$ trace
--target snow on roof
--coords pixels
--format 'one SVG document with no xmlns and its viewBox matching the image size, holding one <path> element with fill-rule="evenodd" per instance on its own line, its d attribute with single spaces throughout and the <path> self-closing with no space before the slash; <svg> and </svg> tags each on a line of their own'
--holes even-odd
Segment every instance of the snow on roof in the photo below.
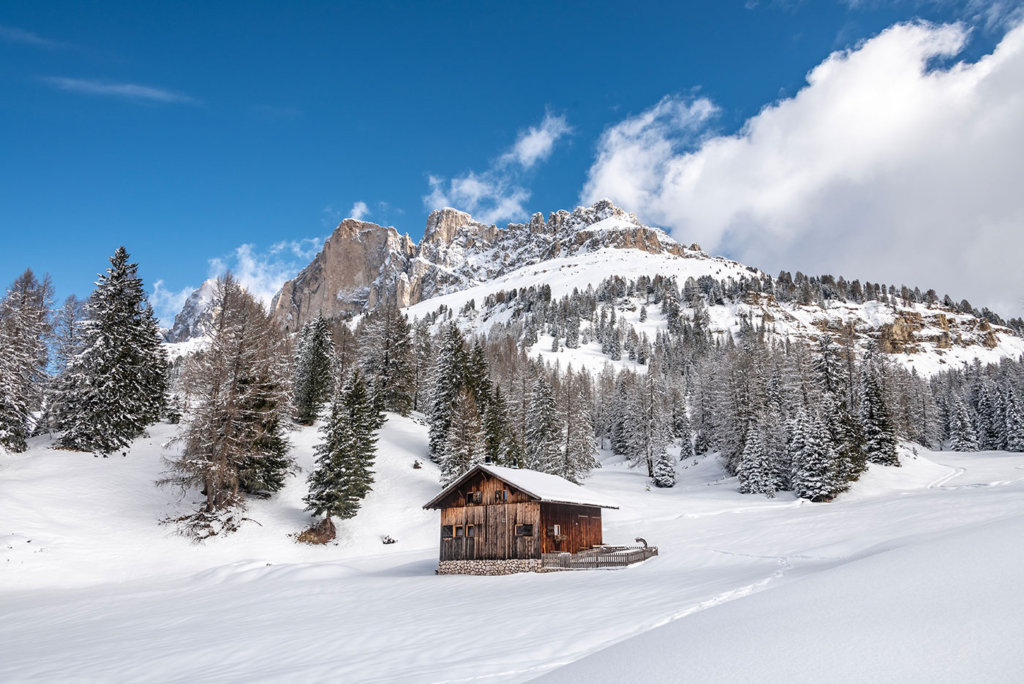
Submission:
<svg viewBox="0 0 1024 684">
<path fill-rule="evenodd" d="M 452 491 L 459 487 L 463 482 L 479 470 L 486 472 L 538 499 L 545 502 L 585 505 L 617 509 L 618 505 L 611 499 L 601 494 L 588 490 L 565 479 L 557 476 L 532 470 L 477 464 L 462 476 L 443 489 L 441 493 L 423 507 L 432 508 Z"/>
</svg>

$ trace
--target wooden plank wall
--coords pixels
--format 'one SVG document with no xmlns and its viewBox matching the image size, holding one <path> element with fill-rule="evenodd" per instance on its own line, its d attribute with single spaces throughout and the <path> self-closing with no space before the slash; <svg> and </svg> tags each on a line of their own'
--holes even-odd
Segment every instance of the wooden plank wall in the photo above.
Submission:
<svg viewBox="0 0 1024 684">
<path fill-rule="evenodd" d="M 576 553 L 602 544 L 602 527 L 601 508 L 594 507 L 547 503 L 541 503 L 541 553 L 556 553 L 561 552 Z M 560 526 L 560 534 L 567 536 L 565 540 L 558 542 L 549 533 L 549 527 L 556 524 Z"/>
<path fill-rule="evenodd" d="M 540 558 L 540 504 L 535 502 L 465 506 L 442 509 L 441 526 L 474 524 L 476 537 L 441 538 L 440 560 L 495 560 Z M 534 524 L 534 535 L 530 537 L 515 537 L 516 524 Z"/>
</svg>

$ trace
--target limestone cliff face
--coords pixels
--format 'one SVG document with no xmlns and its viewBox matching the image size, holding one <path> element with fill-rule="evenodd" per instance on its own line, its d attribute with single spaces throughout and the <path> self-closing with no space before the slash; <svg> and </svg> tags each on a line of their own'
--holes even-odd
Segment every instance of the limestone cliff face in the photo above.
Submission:
<svg viewBox="0 0 1024 684">
<path fill-rule="evenodd" d="M 662 231 L 642 225 L 635 217 L 604 199 L 593 206 L 551 213 L 546 221 L 541 213 L 534 214 L 528 224 L 510 224 L 504 229 L 475 221 L 470 214 L 449 208 L 433 211 L 428 218 L 423 238 L 417 246 L 407 235 L 400 236 L 394 228 L 348 219 L 342 221 L 313 261 L 280 291 L 273 304 L 275 319 L 292 333 L 321 312 L 326 316 L 353 314 L 372 309 L 383 299 L 393 297 L 404 307 L 435 296 L 467 288 L 526 265 L 561 256 L 604 248 L 638 249 L 653 253 L 667 252 L 681 257 L 693 254 Z"/>
<path fill-rule="evenodd" d="M 408 296 L 408 285 L 400 282 L 416 252 L 416 247 L 408 235 L 399 235 L 395 229 L 353 219 L 346 219 L 340 223 L 311 263 L 292 280 L 287 282 L 271 304 L 275 318 L 288 332 L 293 332 L 322 312 L 327 317 L 356 313 L 375 306 L 385 294 L 385 287 L 397 288 L 400 299 Z"/>
</svg>

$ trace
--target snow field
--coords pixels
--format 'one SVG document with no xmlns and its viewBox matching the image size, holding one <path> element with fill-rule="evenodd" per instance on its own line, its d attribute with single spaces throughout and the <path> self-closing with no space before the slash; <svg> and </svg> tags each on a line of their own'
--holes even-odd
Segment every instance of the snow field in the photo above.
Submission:
<svg viewBox="0 0 1024 684">
<path fill-rule="evenodd" d="M 744 681 L 716 675 L 716 667 L 769 633 L 776 640 L 818 634 L 822 658 L 810 659 L 811 666 L 863 663 L 869 657 L 861 649 L 828 650 L 825 645 L 855 643 L 880 648 L 861 634 L 899 608 L 893 623 L 934 638 L 937 628 L 915 624 L 912 601 L 923 600 L 919 593 L 900 604 L 883 592 L 875 603 L 863 599 L 882 577 L 899 576 L 893 587 L 920 586 L 948 606 L 947 623 L 967 609 L 948 585 L 965 583 L 975 570 L 966 564 L 950 578 L 937 575 L 932 540 L 962 531 L 963 550 L 1005 570 L 981 575 L 964 595 L 978 611 L 962 613 L 973 621 L 996 600 L 1016 591 L 1024 564 L 1020 553 L 1006 553 L 1007 537 L 975 533 L 1024 515 L 1024 455 L 931 453 L 921 448 L 900 470 L 873 467 L 853 489 L 832 504 L 811 504 L 782 492 L 776 499 L 741 494 L 711 456 L 679 464 L 678 486 L 670 490 L 647 489 L 646 475 L 606 456 L 585 486 L 614 499 L 621 510 L 605 510 L 605 541 L 630 544 L 639 535 L 660 548 L 661 556 L 625 569 L 501 577 L 435 576 L 438 514 L 420 507 L 440 490 L 434 466 L 426 461 L 426 426 L 391 415 L 379 441 L 376 485 L 356 518 L 339 524 L 338 545 L 308 548 L 287 536 L 300 531 L 309 521 L 300 499 L 306 493 L 303 474 L 271 500 L 253 502 L 239 533 L 195 546 L 156 521 L 191 505 L 192 498 L 154 487 L 173 427 L 159 424 L 125 456 L 107 459 L 51 450 L 38 441 L 25 455 L 0 457 L 0 681 L 343 682 L 524 682 L 608 648 L 632 649 L 630 637 L 658 639 L 667 630 L 691 630 L 640 656 L 635 649 L 617 657 L 631 666 L 669 656 L 675 673 L 688 672 L 687 681 Z M 299 464 L 308 468 L 318 435 L 312 428 L 291 434 Z M 1018 635 L 1024 620 L 993 611 L 994 628 Z M 801 671 L 791 656 L 781 666 L 769 665 L 800 681 Z M 805 606 L 817 607 L 830 596 L 843 594 L 826 617 Z M 991 655 L 985 648 L 961 649 L 967 661 Z M 918 646 L 914 633 L 886 647 Z M 946 649 L 960 647 L 952 634 L 940 629 Z M 580 681 L 570 665 L 561 681 Z M 379 535 L 390 534 L 399 542 L 382 545 Z M 878 659 L 889 662 L 899 658 L 888 650 Z"/>
</svg>

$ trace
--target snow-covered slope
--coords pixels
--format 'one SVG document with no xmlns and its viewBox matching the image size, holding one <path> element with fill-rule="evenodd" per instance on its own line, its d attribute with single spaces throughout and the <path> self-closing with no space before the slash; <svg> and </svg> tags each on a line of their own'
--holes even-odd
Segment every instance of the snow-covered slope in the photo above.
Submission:
<svg viewBox="0 0 1024 684">
<path fill-rule="evenodd" d="M 0 460 L 0 682 L 46 681 L 365 682 L 524 682 L 637 635 L 659 636 L 662 624 L 686 630 L 694 641 L 675 640 L 670 655 L 683 672 L 690 657 L 702 667 L 737 658 L 736 669 L 751 661 L 736 649 L 813 633 L 819 644 L 867 644 L 873 648 L 801 650 L 802 671 L 790 660 L 767 664 L 795 681 L 826 666 L 854 672 L 868 659 L 899 664 L 910 646 L 932 657 L 956 657 L 956 673 L 991 672 L 992 664 L 1019 665 L 1015 650 L 996 652 L 1007 639 L 1019 641 L 1023 624 L 1018 588 L 1024 557 L 1009 548 L 1022 529 L 1010 520 L 1024 515 L 1024 454 L 904 453 L 903 469 L 872 467 L 852 491 L 830 504 L 811 504 L 785 492 L 773 500 L 741 494 L 711 456 L 680 465 L 677 487 L 648 490 L 646 475 L 609 456 L 584 487 L 615 500 L 621 509 L 605 511 L 605 540 L 628 544 L 639 535 L 660 547 L 660 556 L 627 569 L 499 577 L 436 576 L 438 514 L 420 507 L 440 490 L 435 466 L 411 467 L 426 452 L 426 426 L 391 416 L 381 435 L 375 489 L 356 518 L 339 524 L 339 544 L 309 548 L 289 538 L 309 521 L 302 509 L 303 481 L 298 477 L 273 499 L 252 503 L 245 526 L 234 535 L 193 546 L 157 521 L 190 505 L 193 497 L 154 488 L 173 427 L 158 425 L 124 457 L 101 458 L 53 450 L 37 439 L 27 453 Z M 889 639 L 855 640 L 860 628 L 890 619 L 907 630 Z M 315 429 L 294 432 L 295 454 L 304 467 L 311 463 Z M 935 560 L 967 553 L 992 567 L 978 569 L 961 558 L 947 573 Z M 883 599 L 902 589 L 912 597 L 890 607 Z M 914 608 L 928 624 L 900 621 Z M 826 616 L 808 613 L 832 596 Z M 935 535 L 960 532 L 947 546 Z M 665 662 L 660 653 L 645 654 L 644 661 Z M 967 621 L 955 622 L 948 616 L 961 609 Z M 383 533 L 397 538 L 397 544 L 382 545 Z M 862 582 L 892 581 L 890 589 Z M 631 650 L 627 662 L 642 671 Z"/>
<path fill-rule="evenodd" d="M 393 228 L 347 219 L 341 223 L 312 262 L 275 297 L 274 316 L 289 333 L 322 311 L 326 316 L 348 316 L 372 309 L 387 297 L 396 297 L 412 317 L 422 317 L 444 307 L 457 313 L 465 331 L 487 332 L 495 323 L 512 321 L 519 313 L 516 302 L 483 308 L 488 296 L 499 292 L 547 286 L 553 299 L 596 288 L 610 276 L 632 281 L 641 276 L 671 278 L 680 293 L 688 282 L 719 283 L 722 290 L 744 281 L 768 282 L 767 276 L 755 268 L 702 252 L 697 244 L 686 248 L 655 227 L 644 226 L 636 217 L 604 200 L 592 206 L 534 216 L 528 224 L 511 224 L 504 229 L 474 221 L 470 215 L 450 208 L 433 212 L 418 246 Z M 927 375 L 977 359 L 988 362 L 1024 354 L 1024 338 L 967 308 L 916 293 L 911 299 L 884 295 L 884 302 L 870 296 L 836 297 L 836 280 L 816 285 L 831 293 L 816 303 L 800 304 L 798 298 L 779 299 L 759 286 L 739 297 L 714 297 L 702 292 L 710 330 L 719 341 L 738 333 L 744 325 L 763 328 L 777 340 L 814 339 L 825 330 L 840 338 L 853 334 L 861 346 L 871 339 L 902 363 Z M 210 282 L 190 298 L 167 339 L 182 346 L 172 349 L 172 356 L 188 353 L 209 320 Z M 615 300 L 618 318 L 653 341 L 658 331 L 666 328 L 665 317 L 641 294 Z M 594 341 L 556 355 L 564 363 L 599 367 L 608 360 Z M 552 355 L 553 340 L 543 331 L 531 354 Z M 680 296 L 684 316 L 691 320 L 696 311 Z M 649 318 L 641 324 L 638 313 L 646 302 Z M 620 367 L 635 366 L 627 359 L 613 364 Z M 464 311 L 470 301 L 477 306 Z"/>
</svg>

